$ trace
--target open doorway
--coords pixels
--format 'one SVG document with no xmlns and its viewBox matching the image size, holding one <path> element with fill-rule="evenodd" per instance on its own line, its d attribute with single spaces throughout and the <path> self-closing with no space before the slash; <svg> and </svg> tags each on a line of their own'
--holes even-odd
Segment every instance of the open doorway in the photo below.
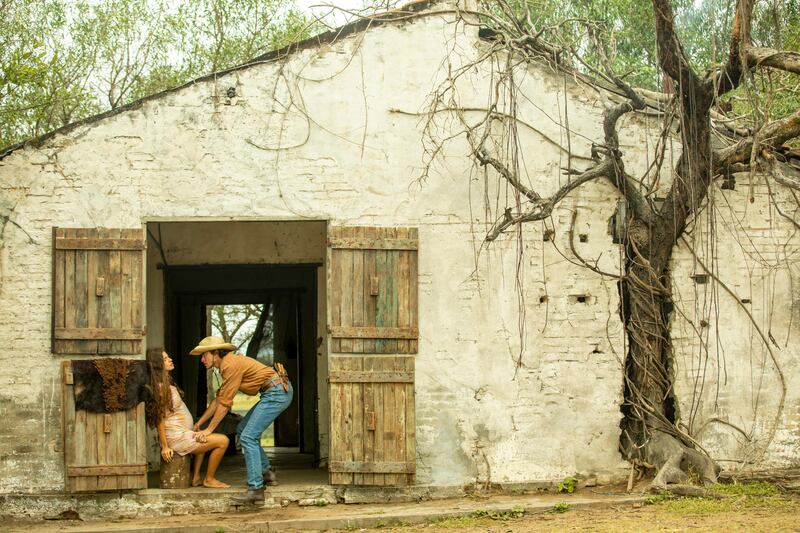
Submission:
<svg viewBox="0 0 800 533">
<path fill-rule="evenodd" d="M 155 345 L 162 343 L 173 356 L 175 367 L 173 377 L 184 392 L 184 401 L 195 419 L 204 411 L 219 386 L 219 376 L 205 370 L 198 358 L 186 355 L 206 335 L 217 335 L 237 345 L 239 352 L 270 365 L 279 361 L 286 367 L 295 390 L 294 401 L 264 434 L 262 444 L 279 472 L 279 480 L 283 486 L 281 471 L 305 471 L 299 476 L 309 483 L 319 477 L 319 483 L 325 483 L 325 470 L 317 468 L 323 458 L 320 430 L 327 423 L 320 419 L 325 380 L 320 375 L 320 324 L 324 324 L 324 292 L 325 222 L 149 222 L 148 281 L 148 344 Z M 235 486 L 245 484 L 244 461 L 235 444 L 235 427 L 257 397 L 240 396 L 235 400 L 231 416 L 216 430 L 230 435 L 233 442 L 218 472 L 218 478 Z M 151 304 L 154 298 L 161 301 L 161 306 Z M 215 256 L 209 256 L 208 250 L 216 250 Z"/>
<path fill-rule="evenodd" d="M 264 293 L 264 301 L 257 303 L 220 304 L 206 305 L 204 310 L 206 334 L 220 337 L 233 343 L 237 348 L 237 352 L 256 359 L 270 367 L 280 362 L 286 369 L 290 379 L 295 386 L 297 398 L 262 435 L 262 448 L 293 448 L 304 452 L 308 446 L 300 439 L 305 423 L 313 422 L 299 415 L 303 412 L 303 388 L 309 385 L 297 377 L 302 375 L 302 340 L 303 318 L 301 313 L 302 293 L 290 291 Z M 258 396 L 250 396 L 240 392 L 236 395 L 231 411 L 233 420 L 240 420 L 258 400 Z M 213 399 L 223 380 L 217 368 L 206 372 L 207 400 Z"/>
</svg>

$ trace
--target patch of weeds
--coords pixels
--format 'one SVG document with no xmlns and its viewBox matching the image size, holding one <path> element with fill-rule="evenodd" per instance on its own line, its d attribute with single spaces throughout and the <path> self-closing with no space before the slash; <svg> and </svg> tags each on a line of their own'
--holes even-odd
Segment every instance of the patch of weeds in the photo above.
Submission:
<svg viewBox="0 0 800 533">
<path fill-rule="evenodd" d="M 214 533 L 225 533 L 225 529 L 223 527 L 219 527 L 214 530 Z"/>
<path fill-rule="evenodd" d="M 563 513 L 567 512 L 570 508 L 569 504 L 565 502 L 560 502 L 556 504 L 555 504 L 550 511 L 550 512 L 555 513 Z"/>
<path fill-rule="evenodd" d="M 674 498 L 672 494 L 668 491 L 662 490 L 656 495 L 648 496 L 644 501 L 644 505 L 653 505 L 663 503 L 670 500 Z"/>
<path fill-rule="evenodd" d="M 511 516 L 511 518 L 522 518 L 525 514 L 525 510 L 523 507 L 519 506 L 515 506 L 510 512 Z"/>
<path fill-rule="evenodd" d="M 526 512 L 521 506 L 517 506 L 508 511 L 502 511 L 480 510 L 474 511 L 471 515 L 477 518 L 489 518 L 495 520 L 505 520 L 522 518 Z"/>
<path fill-rule="evenodd" d="M 724 494 L 735 495 L 758 496 L 770 496 L 778 494 L 778 490 L 776 486 L 767 482 L 753 482 L 751 483 L 715 484 L 707 488 L 711 491 Z"/>
<path fill-rule="evenodd" d="M 315 506 L 320 507 L 324 507 L 328 505 L 328 504 L 327 500 L 323 499 L 319 499 L 315 502 Z"/>
<path fill-rule="evenodd" d="M 573 476 L 571 476 L 566 478 L 559 484 L 557 488 L 557 492 L 562 493 L 572 493 L 575 491 L 577 484 L 577 479 Z"/>
<path fill-rule="evenodd" d="M 376 523 L 375 528 L 401 528 L 408 527 L 412 524 L 399 520 L 392 519 L 388 520 L 380 520 Z"/>
<path fill-rule="evenodd" d="M 505 521 L 518 519 L 524 517 L 525 513 L 525 509 L 521 506 L 517 506 L 512 509 L 505 511 L 483 510 L 480 509 L 463 516 L 442 518 L 431 522 L 441 528 L 451 528 L 455 529 L 484 526 L 489 524 L 493 521 Z"/>
<path fill-rule="evenodd" d="M 441 518 L 430 521 L 439 528 L 446 529 L 460 529 L 481 526 L 489 523 L 489 519 L 485 518 L 477 518 L 471 515 L 465 515 L 465 516 Z"/>
<path fill-rule="evenodd" d="M 670 513 L 700 515 L 724 513 L 734 510 L 735 501 L 731 499 L 718 500 L 707 498 L 690 498 L 682 497 L 665 502 L 663 508 Z"/>
<path fill-rule="evenodd" d="M 786 498 L 779 496 L 755 496 L 741 495 L 718 500 L 710 498 L 680 498 L 665 502 L 663 508 L 668 512 L 678 514 L 706 515 L 722 513 L 759 511 L 768 512 L 800 512 L 800 501 L 795 498 Z"/>
</svg>

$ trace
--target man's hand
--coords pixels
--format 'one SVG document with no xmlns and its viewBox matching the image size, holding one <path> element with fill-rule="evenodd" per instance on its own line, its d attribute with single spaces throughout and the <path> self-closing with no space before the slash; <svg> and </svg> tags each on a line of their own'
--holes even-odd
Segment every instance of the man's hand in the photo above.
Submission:
<svg viewBox="0 0 800 533">
<path fill-rule="evenodd" d="M 174 453 L 172 449 L 167 446 L 167 447 L 162 448 L 161 453 L 161 455 L 164 461 L 168 463 L 171 462 Z"/>
<path fill-rule="evenodd" d="M 200 422 L 196 422 L 193 426 L 193 431 L 197 432 L 201 429 L 199 428 L 203 425 Z"/>
<path fill-rule="evenodd" d="M 207 442 L 208 438 L 208 436 L 212 433 L 210 429 L 206 429 L 195 433 L 195 440 L 202 443 Z"/>
</svg>

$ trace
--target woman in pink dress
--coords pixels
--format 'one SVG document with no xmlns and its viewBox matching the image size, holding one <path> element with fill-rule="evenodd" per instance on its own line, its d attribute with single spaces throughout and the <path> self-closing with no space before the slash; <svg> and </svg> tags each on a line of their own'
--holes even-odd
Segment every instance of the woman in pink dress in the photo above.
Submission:
<svg viewBox="0 0 800 533">
<path fill-rule="evenodd" d="M 147 350 L 147 360 L 149 365 L 152 394 L 153 398 L 146 406 L 146 417 L 149 425 L 158 429 L 159 441 L 162 459 L 170 463 L 175 452 L 182 456 L 189 454 L 196 455 L 193 474 L 192 486 L 202 486 L 214 488 L 226 488 L 230 486 L 215 478 L 216 471 L 228 446 L 229 440 L 224 434 L 212 433 L 202 440 L 194 433 L 192 415 L 183 401 L 179 390 L 175 385 L 170 374 L 174 367 L 172 360 L 161 348 Z M 206 451 L 210 453 L 205 479 L 201 480 L 200 471 Z"/>
</svg>

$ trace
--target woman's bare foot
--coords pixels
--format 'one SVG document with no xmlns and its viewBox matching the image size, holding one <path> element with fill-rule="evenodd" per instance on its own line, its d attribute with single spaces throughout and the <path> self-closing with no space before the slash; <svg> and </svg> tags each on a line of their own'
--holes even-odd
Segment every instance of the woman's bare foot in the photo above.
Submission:
<svg viewBox="0 0 800 533">
<path fill-rule="evenodd" d="M 198 487 L 204 484 L 200 478 L 194 478 L 191 483 L 191 486 L 194 487 Z"/>
<path fill-rule="evenodd" d="M 230 488 L 230 485 L 227 484 L 220 481 L 215 478 L 207 478 L 202 482 L 203 486 L 210 488 Z"/>
</svg>

